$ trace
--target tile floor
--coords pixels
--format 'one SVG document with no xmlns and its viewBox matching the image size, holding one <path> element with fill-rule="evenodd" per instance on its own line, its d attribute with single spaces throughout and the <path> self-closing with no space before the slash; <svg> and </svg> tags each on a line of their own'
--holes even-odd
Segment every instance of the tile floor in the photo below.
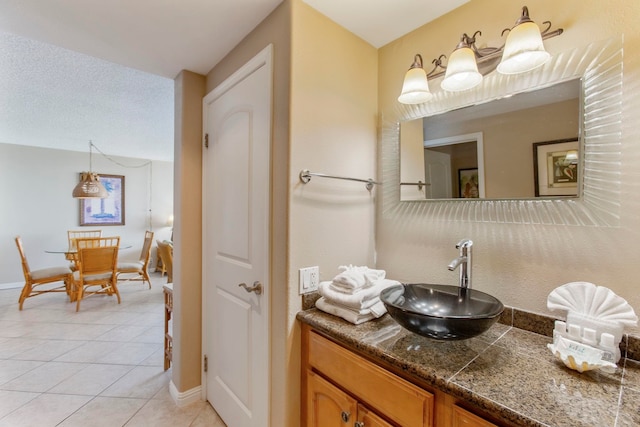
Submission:
<svg viewBox="0 0 640 427">
<path fill-rule="evenodd" d="M 75 312 L 75 304 L 69 303 L 65 294 L 53 293 L 27 299 L 21 312 L 18 308 L 19 289 L 0 290 L 0 427 L 89 426 L 93 427 L 140 426 L 166 427 L 199 426 L 225 427 L 208 402 L 199 402 L 180 408 L 175 405 L 169 393 L 170 371 L 163 371 L 163 347 L 164 319 L 162 285 L 167 280 L 155 272 L 152 276 L 152 290 L 138 282 L 120 282 L 122 302 L 119 306 L 114 296 L 92 296 L 83 301 L 79 312 Z"/>
</svg>

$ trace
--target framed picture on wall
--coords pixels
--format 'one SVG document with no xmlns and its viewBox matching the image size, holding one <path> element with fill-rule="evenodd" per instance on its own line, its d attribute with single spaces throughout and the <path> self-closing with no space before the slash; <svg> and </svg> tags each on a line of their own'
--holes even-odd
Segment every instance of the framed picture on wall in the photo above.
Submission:
<svg viewBox="0 0 640 427">
<path fill-rule="evenodd" d="M 80 209 L 80 226 L 90 226 L 101 225 L 105 226 L 114 225 L 125 225 L 125 177 L 121 175 L 98 174 L 100 181 L 104 186 L 108 193 L 108 197 L 103 199 L 79 199 Z"/>
<path fill-rule="evenodd" d="M 579 145 L 578 138 L 557 140 L 533 143 L 533 151 L 535 194 L 536 197 L 547 196 L 578 196 L 579 171 L 578 162 Z"/>
<path fill-rule="evenodd" d="M 467 168 L 465 169 L 458 169 L 458 173 L 459 195 L 460 198 L 479 198 L 479 187 L 478 168 Z"/>
</svg>

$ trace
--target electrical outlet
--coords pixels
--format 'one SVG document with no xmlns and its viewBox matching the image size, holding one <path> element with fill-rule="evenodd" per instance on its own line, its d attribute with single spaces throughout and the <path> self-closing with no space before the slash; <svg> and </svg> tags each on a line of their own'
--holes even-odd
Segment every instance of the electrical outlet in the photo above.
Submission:
<svg viewBox="0 0 640 427">
<path fill-rule="evenodd" d="M 311 267 L 303 268 L 299 269 L 299 294 L 305 294 L 314 291 L 318 290 L 319 278 L 319 266 L 315 266 Z"/>
</svg>

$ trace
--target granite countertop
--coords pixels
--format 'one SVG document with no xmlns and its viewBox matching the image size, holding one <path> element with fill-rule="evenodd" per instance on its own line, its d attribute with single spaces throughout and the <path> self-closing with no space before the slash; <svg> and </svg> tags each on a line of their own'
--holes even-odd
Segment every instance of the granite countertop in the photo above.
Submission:
<svg viewBox="0 0 640 427">
<path fill-rule="evenodd" d="M 468 340 L 441 342 L 422 337 L 401 327 L 387 314 L 380 318 L 357 326 L 313 308 L 298 313 L 297 318 L 345 345 L 375 360 L 388 364 L 416 379 L 471 403 L 504 421 L 519 426 L 563 426 L 616 427 L 640 425 L 640 363 L 629 359 L 621 359 L 618 370 L 610 374 L 599 371 L 580 373 L 567 368 L 551 354 L 546 345 L 553 340 L 549 337 L 497 323 L 482 335 Z"/>
</svg>

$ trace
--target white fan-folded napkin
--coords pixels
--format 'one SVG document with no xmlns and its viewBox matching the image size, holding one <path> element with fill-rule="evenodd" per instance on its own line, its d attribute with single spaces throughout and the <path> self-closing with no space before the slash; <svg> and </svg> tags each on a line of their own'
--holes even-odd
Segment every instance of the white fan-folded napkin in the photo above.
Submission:
<svg viewBox="0 0 640 427">
<path fill-rule="evenodd" d="M 549 295 L 547 301 L 548 310 L 566 310 L 566 321 L 556 320 L 553 338 L 553 345 L 549 346 L 553 353 L 569 367 L 580 372 L 602 366 L 598 357 L 603 361 L 616 363 L 622 357 L 619 347 L 625 327 L 632 327 L 637 325 L 638 319 L 633 309 L 625 300 L 606 287 L 600 286 L 587 282 L 571 282 L 554 289 Z M 589 359 L 579 360 L 575 354 L 570 354 L 569 350 L 575 349 L 575 345 L 565 345 L 579 342 L 581 351 L 589 353 Z"/>
</svg>

